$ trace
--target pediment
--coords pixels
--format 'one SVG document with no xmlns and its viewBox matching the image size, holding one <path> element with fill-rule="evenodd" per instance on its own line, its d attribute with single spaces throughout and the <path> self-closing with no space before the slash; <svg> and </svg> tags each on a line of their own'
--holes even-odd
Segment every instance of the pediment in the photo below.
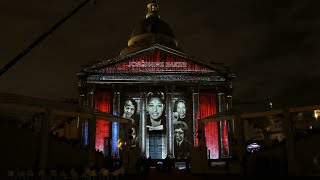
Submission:
<svg viewBox="0 0 320 180">
<path fill-rule="evenodd" d="M 223 67 L 215 64 L 207 63 L 192 57 L 191 56 L 176 50 L 158 44 L 143 50 L 122 57 L 118 57 L 114 58 L 104 61 L 98 63 L 90 66 L 84 69 L 85 72 L 101 72 L 99 73 L 108 72 L 146 72 L 217 72 L 226 71 Z"/>
</svg>

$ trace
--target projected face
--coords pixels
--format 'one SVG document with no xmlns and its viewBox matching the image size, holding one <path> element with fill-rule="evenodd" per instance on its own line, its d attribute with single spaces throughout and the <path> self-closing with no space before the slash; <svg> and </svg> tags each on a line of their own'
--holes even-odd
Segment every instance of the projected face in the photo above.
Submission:
<svg viewBox="0 0 320 180">
<path fill-rule="evenodd" d="M 149 114 L 151 119 L 156 120 L 157 120 L 162 116 L 164 108 L 164 104 L 161 102 L 160 98 L 156 97 L 152 97 L 149 101 L 148 103 L 147 110 Z"/>
<path fill-rule="evenodd" d="M 185 117 L 186 113 L 186 106 L 184 102 L 178 102 L 177 105 L 177 112 L 180 119 L 183 119 Z"/>
<path fill-rule="evenodd" d="M 132 118 L 133 113 L 134 115 L 135 107 L 132 101 L 131 100 L 127 100 L 124 106 L 124 112 L 123 117 L 126 118 Z"/>
<path fill-rule="evenodd" d="M 184 139 L 184 130 L 183 132 L 182 128 L 177 128 L 179 129 L 175 129 L 174 132 L 174 136 L 176 141 L 179 142 L 183 141 Z"/>
</svg>

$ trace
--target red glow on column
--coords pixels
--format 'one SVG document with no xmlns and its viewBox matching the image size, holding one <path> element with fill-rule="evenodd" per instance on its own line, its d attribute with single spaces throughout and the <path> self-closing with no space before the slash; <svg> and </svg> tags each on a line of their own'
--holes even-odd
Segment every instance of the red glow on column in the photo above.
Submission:
<svg viewBox="0 0 320 180">
<path fill-rule="evenodd" d="M 222 136 L 223 136 L 222 142 L 223 148 L 222 146 L 223 150 L 223 154 L 225 155 L 229 155 L 229 151 L 228 136 L 227 121 L 223 121 L 223 125 L 222 132 L 223 130 Z"/>
<path fill-rule="evenodd" d="M 110 122 L 103 120 L 99 120 L 99 118 L 96 122 L 96 141 L 95 148 L 98 150 L 104 151 L 104 138 L 106 137 L 110 137 L 109 131 L 110 129 Z M 97 92 L 95 95 L 95 109 L 99 110 L 106 113 L 110 113 L 111 106 L 112 100 L 112 93 L 110 92 Z"/>
<path fill-rule="evenodd" d="M 218 126 L 217 122 L 209 122 L 204 124 L 205 135 L 206 143 L 207 147 L 210 152 L 210 159 L 218 159 L 219 157 L 219 151 L 218 130 Z M 213 115 L 217 113 L 216 100 L 216 94 L 212 93 L 200 93 L 200 119 Z"/>
</svg>

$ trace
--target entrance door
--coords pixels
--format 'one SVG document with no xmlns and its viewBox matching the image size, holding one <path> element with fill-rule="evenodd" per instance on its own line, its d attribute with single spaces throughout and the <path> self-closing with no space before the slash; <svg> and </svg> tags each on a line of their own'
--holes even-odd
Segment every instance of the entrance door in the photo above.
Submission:
<svg viewBox="0 0 320 180">
<path fill-rule="evenodd" d="M 162 159 L 162 131 L 149 131 L 149 155 L 151 158 L 152 159 Z"/>
</svg>

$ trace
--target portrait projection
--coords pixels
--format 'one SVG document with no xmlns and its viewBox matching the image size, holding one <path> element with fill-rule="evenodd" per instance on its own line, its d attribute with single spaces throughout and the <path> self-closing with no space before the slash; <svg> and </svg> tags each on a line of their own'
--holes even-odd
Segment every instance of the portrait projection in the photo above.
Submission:
<svg viewBox="0 0 320 180">
<path fill-rule="evenodd" d="M 128 99 L 126 100 L 125 101 L 123 107 L 123 113 L 122 117 L 130 120 L 131 122 L 131 124 L 135 124 L 135 118 L 134 120 L 135 111 L 137 107 L 137 103 L 132 99 Z"/>
<path fill-rule="evenodd" d="M 128 122 L 131 124 L 129 132 L 130 130 L 132 138 L 133 139 L 130 139 L 132 146 L 133 147 L 134 147 L 138 146 L 139 138 L 139 131 L 140 115 L 139 106 L 140 102 L 139 93 L 129 93 L 131 94 L 126 94 L 122 96 L 121 101 L 121 107 L 120 109 L 121 117 L 128 119 Z"/>
<path fill-rule="evenodd" d="M 193 130 L 192 117 L 192 111 L 191 100 L 183 93 L 178 93 L 174 95 L 173 100 L 173 124 L 172 124 L 174 132 L 173 140 L 174 144 L 174 154 L 176 159 L 186 159 L 190 158 L 190 153 L 191 149 L 193 146 L 193 138 L 192 134 Z"/>
<path fill-rule="evenodd" d="M 177 100 L 174 107 L 173 116 L 173 122 L 175 123 L 177 121 L 181 120 L 181 121 L 185 120 L 186 112 L 186 101 L 181 99 L 179 100 Z"/>
<path fill-rule="evenodd" d="M 147 98 L 147 112 L 148 116 L 147 119 L 147 128 L 149 131 L 160 130 L 165 131 L 166 120 L 165 113 L 165 102 L 164 93 L 160 92 L 155 92 L 157 93 L 149 92 Z"/>
<path fill-rule="evenodd" d="M 165 101 L 165 97 L 163 92 L 149 92 L 147 95 L 146 112 L 147 110 L 146 124 L 147 132 L 148 156 L 153 159 L 160 159 L 164 158 L 165 154 L 165 148 L 166 122 L 166 118 L 165 111 L 166 113 Z"/>
<path fill-rule="evenodd" d="M 187 134 L 188 128 L 187 124 L 185 122 L 181 121 L 176 121 L 174 124 L 174 150 L 175 158 L 178 159 L 186 159 L 190 158 L 190 152 L 192 147 L 192 143 L 186 139 L 185 133 L 186 134 Z"/>
</svg>

